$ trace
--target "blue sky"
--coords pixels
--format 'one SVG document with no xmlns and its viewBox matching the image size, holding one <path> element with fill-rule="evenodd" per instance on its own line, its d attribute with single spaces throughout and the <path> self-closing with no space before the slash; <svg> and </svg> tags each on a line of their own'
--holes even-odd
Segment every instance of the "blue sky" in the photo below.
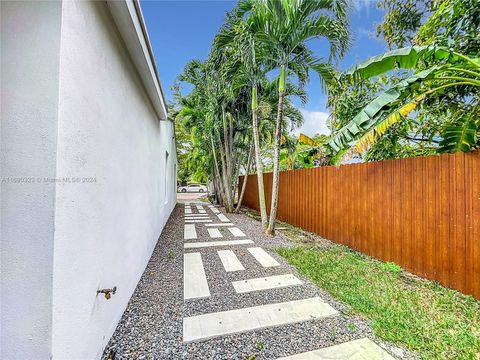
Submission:
<svg viewBox="0 0 480 360">
<path fill-rule="evenodd" d="M 216 32 L 223 22 L 226 12 L 232 9 L 237 2 L 234 1 L 147 1 L 142 0 L 141 5 L 155 57 L 165 95 L 168 102 L 172 97 L 171 88 L 175 79 L 182 71 L 186 63 L 192 59 L 205 59 L 208 55 L 211 43 Z M 345 58 L 339 64 L 340 69 L 345 69 L 361 61 L 365 60 L 386 50 L 385 42 L 381 39 L 375 37 L 376 24 L 382 20 L 384 13 L 376 8 L 374 0 L 355 0 L 350 19 L 353 38 L 353 44 Z M 305 119 L 305 124 L 294 133 L 303 132 L 310 136 L 318 132 L 327 133 L 325 122 L 328 115 L 328 110 L 325 105 L 325 96 L 322 92 L 318 78 L 315 74 L 307 88 L 309 101 L 305 107 L 301 109 Z M 311 46 L 318 56 L 328 57 L 328 53 L 325 49 L 325 43 L 321 41 L 312 41 Z"/>
</svg>

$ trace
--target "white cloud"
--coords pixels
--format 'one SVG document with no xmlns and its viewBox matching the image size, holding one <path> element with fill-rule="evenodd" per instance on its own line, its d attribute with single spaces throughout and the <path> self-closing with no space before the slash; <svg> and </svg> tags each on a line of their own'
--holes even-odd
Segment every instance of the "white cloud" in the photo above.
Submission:
<svg viewBox="0 0 480 360">
<path fill-rule="evenodd" d="M 365 10 L 368 14 L 370 9 L 370 8 L 376 4 L 376 0 L 354 0 L 353 2 L 353 6 L 354 10 L 358 11 L 362 11 Z"/>
<path fill-rule="evenodd" d="M 304 122 L 302 126 L 292 131 L 295 135 L 302 133 L 309 136 L 312 136 L 319 133 L 322 134 L 330 134 L 330 131 L 327 126 L 327 119 L 329 115 L 327 112 L 315 111 L 311 111 L 304 109 L 299 109 L 304 118 Z"/>
<path fill-rule="evenodd" d="M 363 38 L 373 39 L 374 40 L 379 42 L 383 44 L 385 43 L 383 37 L 377 36 L 375 30 L 368 30 L 367 28 L 359 27 L 356 31 L 354 30 L 358 35 L 358 39 Z"/>
<path fill-rule="evenodd" d="M 369 30 L 368 29 L 363 27 L 359 27 L 357 30 L 358 36 L 359 38 L 364 37 L 370 38 L 374 34 L 373 31 Z"/>
</svg>

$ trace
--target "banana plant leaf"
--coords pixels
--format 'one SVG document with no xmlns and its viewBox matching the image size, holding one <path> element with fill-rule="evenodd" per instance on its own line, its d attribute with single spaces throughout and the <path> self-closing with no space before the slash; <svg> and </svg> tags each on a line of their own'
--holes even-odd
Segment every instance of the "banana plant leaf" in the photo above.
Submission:
<svg viewBox="0 0 480 360">
<path fill-rule="evenodd" d="M 393 50 L 377 56 L 373 57 L 343 73 L 342 76 L 352 77 L 355 79 L 365 79 L 380 75 L 387 72 L 398 68 L 407 69 L 414 69 L 420 59 L 429 60 L 427 59 L 438 60 L 442 60 L 451 63 L 458 62 L 460 58 L 453 52 L 446 48 L 431 46 L 412 46 Z"/>
<path fill-rule="evenodd" d="M 442 135 L 443 135 L 443 139 L 440 143 L 440 152 L 455 152 L 460 151 L 464 152 L 469 151 L 477 144 L 478 138 L 478 133 L 480 130 L 480 121 L 477 123 L 472 117 L 464 116 L 454 124 L 447 127 Z"/>
<path fill-rule="evenodd" d="M 356 140 L 383 120 L 387 116 L 401 103 L 401 101 L 412 93 L 412 89 L 421 82 L 427 79 L 433 78 L 435 73 L 439 69 L 438 65 L 418 73 L 400 82 L 394 87 L 381 94 L 373 100 L 366 106 L 346 125 L 337 131 L 327 144 L 336 152 L 352 146 Z"/>
<path fill-rule="evenodd" d="M 313 139 L 306 135 L 300 132 L 298 141 L 306 145 L 315 146 L 319 146 L 319 144 Z"/>
</svg>

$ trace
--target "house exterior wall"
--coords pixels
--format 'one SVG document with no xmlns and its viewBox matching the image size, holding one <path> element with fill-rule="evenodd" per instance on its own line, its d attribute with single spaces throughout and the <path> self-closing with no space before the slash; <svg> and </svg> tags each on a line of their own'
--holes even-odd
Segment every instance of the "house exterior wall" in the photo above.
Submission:
<svg viewBox="0 0 480 360">
<path fill-rule="evenodd" d="M 49 2 L 7 2 L 1 1 L 1 155 L 0 159 L 1 177 L 0 217 L 1 260 L 0 359 L 12 359 L 23 353 L 25 360 L 34 354 L 38 358 L 48 359 L 50 354 L 54 223 L 54 203 L 55 183 L 43 183 L 43 178 L 54 178 L 56 171 L 56 149 L 58 88 L 59 82 L 59 55 L 61 20 L 61 3 Z"/>
<path fill-rule="evenodd" d="M 64 2 L 63 9 L 60 66 L 60 85 L 57 172 L 66 177 L 77 177 L 96 181 L 58 186 L 56 193 L 53 298 L 53 359 L 64 359 L 74 354 L 80 359 L 97 358 L 113 332 L 142 274 L 164 225 L 175 204 L 175 180 L 168 183 L 170 189 L 165 190 L 165 179 L 176 179 L 173 170 L 175 152 L 172 123 L 158 119 L 104 2 Z M 109 301 L 95 292 L 100 288 L 111 288 L 117 286 L 117 292 Z M 169 152 L 169 169 L 165 168 L 165 153 Z"/>
<path fill-rule="evenodd" d="M 105 2 L 65 2 L 59 3 L 41 3 L 46 12 L 39 11 L 38 3 L 14 3 L 9 12 L 2 2 L 2 177 L 31 175 L 56 180 L 22 187 L 2 184 L 1 202 L 2 210 L 2 359 L 98 359 L 118 322 L 143 272 L 163 228 L 176 203 L 176 154 L 173 122 L 160 120 L 145 89 L 143 74 L 137 70 Z M 18 30 L 10 30 L 26 12 L 30 17 L 24 43 L 18 43 Z M 4 84 L 14 86 L 20 97 L 4 109 Z M 95 291 L 117 285 L 117 293 L 107 300 Z M 47 14 L 51 19 L 49 31 L 44 34 L 32 25 L 35 19 L 44 26 Z M 31 112 L 26 111 L 22 104 L 31 101 Z M 3 77 L 8 69 L 14 72 L 4 81 Z M 48 79 L 48 86 L 40 85 L 43 78 Z M 37 93 L 38 99 L 30 100 Z"/>
</svg>

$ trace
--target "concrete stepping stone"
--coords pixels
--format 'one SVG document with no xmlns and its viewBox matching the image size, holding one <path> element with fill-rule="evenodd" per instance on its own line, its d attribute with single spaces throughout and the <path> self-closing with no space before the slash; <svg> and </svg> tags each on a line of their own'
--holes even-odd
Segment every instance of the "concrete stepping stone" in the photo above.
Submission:
<svg viewBox="0 0 480 360">
<path fill-rule="evenodd" d="M 208 219 L 185 219 L 185 222 L 188 223 L 199 223 L 212 222 L 212 220 Z"/>
<path fill-rule="evenodd" d="M 279 266 L 280 264 L 270 255 L 264 250 L 263 249 L 259 247 L 254 247 L 256 248 L 249 248 L 247 249 L 256 260 L 264 267 L 270 267 Z"/>
<path fill-rule="evenodd" d="M 217 252 L 219 256 L 224 268 L 226 272 L 230 272 L 239 271 L 245 270 L 238 258 L 232 250 L 219 250 Z"/>
<path fill-rule="evenodd" d="M 368 338 L 363 338 L 361 339 L 355 340 L 329 347 L 285 357 L 276 360 L 354 360 L 394 360 L 394 358 Z"/>
<path fill-rule="evenodd" d="M 210 224 L 205 224 L 205 226 L 210 227 L 217 226 L 215 227 L 222 226 L 232 226 L 235 224 L 231 223 L 214 223 Z"/>
<path fill-rule="evenodd" d="M 185 209 L 185 214 L 192 214 L 192 210 L 190 209 Z"/>
<path fill-rule="evenodd" d="M 230 222 L 230 221 L 224 214 L 220 213 L 216 215 L 220 221 L 225 222 Z"/>
<path fill-rule="evenodd" d="M 229 232 L 230 231 L 233 236 L 238 237 L 245 237 L 246 235 L 237 227 L 231 227 L 233 228 L 228 228 Z"/>
<path fill-rule="evenodd" d="M 210 293 L 201 256 L 201 253 L 184 253 L 184 299 L 189 299 L 209 297 Z"/>
<path fill-rule="evenodd" d="M 210 217 L 208 215 L 204 214 L 193 214 L 191 215 L 185 215 L 185 219 L 210 219 Z"/>
<path fill-rule="evenodd" d="M 221 238 L 223 237 L 219 229 L 217 228 L 208 228 L 207 230 L 211 238 Z"/>
<path fill-rule="evenodd" d="M 195 226 L 195 224 L 185 224 L 184 227 L 184 240 L 193 239 L 197 239 L 197 234 Z"/>
<path fill-rule="evenodd" d="M 198 205 L 197 204 L 196 208 L 198 212 L 199 213 L 203 214 L 207 212 L 206 211 L 203 207 L 204 206 Z"/>
<path fill-rule="evenodd" d="M 218 210 L 219 209 L 214 208 L 210 208 L 212 212 L 217 214 L 221 212 Z"/>
<path fill-rule="evenodd" d="M 313 298 L 251 307 L 221 312 L 205 314 L 191 317 L 187 317 L 183 319 L 183 340 L 185 343 L 238 333 L 260 329 L 324 318 L 330 316 L 336 315 L 337 311 L 318 297 Z"/>
<path fill-rule="evenodd" d="M 244 293 L 271 289 L 288 287 L 289 286 L 301 285 L 304 283 L 292 274 L 286 274 L 284 275 L 278 275 L 260 278 L 257 278 L 232 282 L 233 287 L 237 293 Z"/>
<path fill-rule="evenodd" d="M 235 240 L 213 241 L 205 242 L 185 243 L 183 248 L 188 249 L 192 248 L 213 247 L 223 246 L 240 245 L 251 244 L 255 243 L 251 240 L 244 239 L 240 240 Z"/>
</svg>

